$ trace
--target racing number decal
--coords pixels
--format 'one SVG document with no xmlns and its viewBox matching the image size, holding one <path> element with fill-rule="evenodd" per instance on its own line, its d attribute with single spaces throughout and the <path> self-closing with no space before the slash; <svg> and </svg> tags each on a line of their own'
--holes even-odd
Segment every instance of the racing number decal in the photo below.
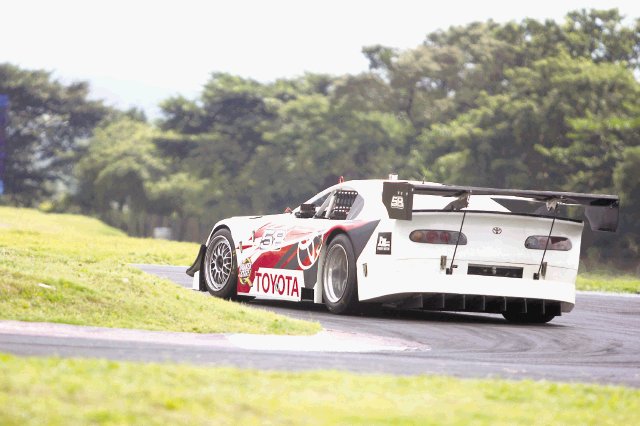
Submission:
<svg viewBox="0 0 640 426">
<path fill-rule="evenodd" d="M 260 249 L 265 250 L 271 250 L 275 251 L 280 250 L 285 239 L 286 235 L 286 231 L 279 229 L 268 229 L 265 230 L 260 242 Z"/>
<path fill-rule="evenodd" d="M 390 206 L 393 210 L 394 209 L 404 210 L 404 197 L 401 195 L 396 195 L 392 197 Z"/>
</svg>

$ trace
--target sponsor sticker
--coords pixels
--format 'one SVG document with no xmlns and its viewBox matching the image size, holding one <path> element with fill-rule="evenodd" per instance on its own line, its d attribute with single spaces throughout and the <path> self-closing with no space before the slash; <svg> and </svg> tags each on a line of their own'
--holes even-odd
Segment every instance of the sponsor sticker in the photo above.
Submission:
<svg viewBox="0 0 640 426">
<path fill-rule="evenodd" d="M 238 276 L 241 284 L 245 285 L 252 286 L 251 279 L 250 281 L 250 276 L 252 268 L 252 262 L 250 258 L 246 258 L 243 263 L 239 265 Z"/>
<path fill-rule="evenodd" d="M 391 248 L 392 232 L 379 232 L 378 235 L 376 245 L 376 254 L 389 255 L 391 254 Z"/>
<path fill-rule="evenodd" d="M 298 270 L 285 270 L 261 267 L 254 275 L 253 285 L 251 293 L 257 297 L 282 300 L 301 301 L 301 288 L 304 284 L 304 276 L 302 271 Z"/>
<path fill-rule="evenodd" d="M 392 196 L 390 206 L 393 209 L 403 210 L 404 208 L 404 197 L 401 195 L 394 195 L 396 196 Z"/>
</svg>

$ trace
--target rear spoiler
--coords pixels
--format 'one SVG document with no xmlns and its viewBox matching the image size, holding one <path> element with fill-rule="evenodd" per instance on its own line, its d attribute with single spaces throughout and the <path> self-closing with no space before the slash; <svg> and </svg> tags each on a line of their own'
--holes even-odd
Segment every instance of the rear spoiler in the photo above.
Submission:
<svg viewBox="0 0 640 426">
<path fill-rule="evenodd" d="M 442 211 L 453 211 L 462 209 L 468 205 L 468 198 L 473 195 L 480 195 L 518 197 L 541 202 L 546 202 L 549 209 L 559 204 L 585 206 L 585 214 L 593 230 L 613 232 L 617 230 L 619 218 L 619 197 L 614 195 L 607 195 L 546 191 L 504 189 L 462 186 L 458 186 L 427 184 L 414 184 L 409 182 L 395 181 L 384 181 L 383 186 L 382 200 L 391 219 L 411 220 L 413 211 L 413 198 L 415 194 L 440 196 L 445 197 L 456 197 L 456 199 L 447 205 Z"/>
</svg>

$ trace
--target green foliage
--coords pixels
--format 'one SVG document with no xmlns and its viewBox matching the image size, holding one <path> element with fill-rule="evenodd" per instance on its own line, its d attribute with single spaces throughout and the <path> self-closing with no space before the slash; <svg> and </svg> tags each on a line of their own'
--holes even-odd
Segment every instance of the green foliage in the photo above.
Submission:
<svg viewBox="0 0 640 426">
<path fill-rule="evenodd" d="M 34 205 L 42 199 L 55 193 L 57 184 L 69 182 L 71 166 L 76 159 L 78 140 L 90 136 L 93 129 L 109 112 L 100 101 L 91 101 L 87 99 L 89 89 L 87 83 L 79 82 L 66 85 L 52 79 L 51 74 L 45 71 L 27 71 L 6 63 L 0 63 L 0 94 L 8 95 L 10 104 L 6 132 L 5 173 L 4 178 L 6 198 L 14 204 L 25 205 Z"/>
<path fill-rule="evenodd" d="M 634 143 L 612 135 L 607 126 L 613 119 L 631 115 L 631 108 L 638 96 L 640 87 L 628 69 L 616 64 L 597 64 L 584 59 L 573 59 L 564 52 L 555 57 L 536 61 L 529 67 L 514 68 L 506 72 L 503 93 L 495 95 L 480 94 L 476 107 L 445 124 L 435 125 L 423 132 L 421 138 L 426 159 L 437 163 L 442 156 L 454 152 L 469 152 L 467 168 L 474 168 L 474 175 L 466 175 L 476 182 L 496 186 L 551 188 L 579 191 L 612 191 L 612 173 L 626 143 Z M 451 176 L 438 176 L 445 181 L 452 181 Z"/>
<path fill-rule="evenodd" d="M 78 193 L 82 203 L 94 206 L 101 210 L 107 209 L 113 204 L 118 210 L 128 206 L 137 211 L 141 211 L 147 203 L 149 198 L 145 190 L 145 184 L 152 182 L 166 170 L 152 142 L 154 131 L 148 124 L 123 118 L 97 130 L 88 145 L 85 154 L 77 165 L 76 170 L 80 184 Z"/>
<path fill-rule="evenodd" d="M 638 258 L 640 254 L 640 221 L 638 217 L 640 210 L 640 145 L 632 147 L 628 147 L 624 149 L 621 160 L 616 166 L 614 170 L 614 183 L 616 190 L 620 193 L 622 209 L 622 220 L 627 231 L 623 237 L 627 244 L 628 249 Z M 640 264 L 637 269 L 640 271 Z"/>
<path fill-rule="evenodd" d="M 158 184 L 158 180 L 166 171 L 165 160 L 161 159 L 152 140 L 157 131 L 148 124 L 123 116 L 96 129 L 95 134 L 87 143 L 84 154 L 75 168 L 78 184 L 76 200 L 84 210 L 96 212 L 101 218 L 134 234 L 141 234 L 140 215 L 147 211 L 151 202 L 162 204 L 160 200 L 153 199 L 150 188 Z"/>
<path fill-rule="evenodd" d="M 640 280 L 637 276 L 631 275 L 619 275 L 619 273 L 608 271 L 599 272 L 581 273 L 578 277 L 576 283 L 576 289 L 581 290 L 602 292 L 625 293 L 631 293 L 640 294 Z"/>
</svg>

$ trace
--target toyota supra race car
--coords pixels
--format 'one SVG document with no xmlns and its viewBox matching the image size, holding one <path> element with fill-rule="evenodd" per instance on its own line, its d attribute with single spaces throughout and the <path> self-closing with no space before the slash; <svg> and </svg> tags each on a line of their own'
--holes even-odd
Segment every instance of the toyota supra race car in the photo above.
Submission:
<svg viewBox="0 0 640 426">
<path fill-rule="evenodd" d="M 235 299 L 248 298 L 323 303 L 333 314 L 355 312 L 365 304 L 377 304 L 397 308 L 496 313 L 515 323 L 544 323 L 573 309 L 584 216 L 593 230 L 615 232 L 618 223 L 619 201 L 618 196 L 560 192 L 483 188 L 398 180 L 391 176 L 389 180 L 365 180 L 341 182 L 319 193 L 292 211 L 274 215 L 234 217 L 216 223 L 187 274 L 193 277 L 193 290 L 210 291 L 213 296 Z"/>
</svg>

